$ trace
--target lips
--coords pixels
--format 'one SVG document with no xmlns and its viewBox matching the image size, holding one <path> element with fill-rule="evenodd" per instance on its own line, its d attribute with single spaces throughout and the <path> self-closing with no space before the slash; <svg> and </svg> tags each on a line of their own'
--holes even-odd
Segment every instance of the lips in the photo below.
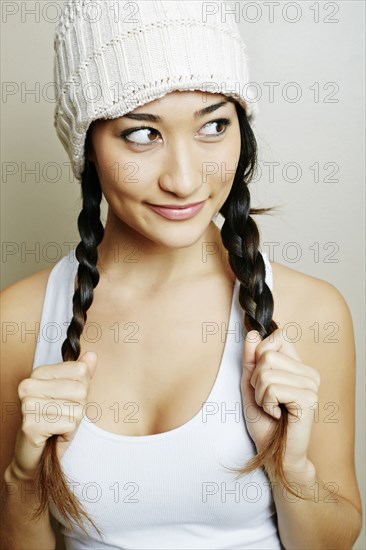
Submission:
<svg viewBox="0 0 366 550">
<path fill-rule="evenodd" d="M 199 201 L 201 202 L 197 202 L 184 205 L 173 205 L 175 204 L 160 205 L 150 204 L 150 206 L 153 206 L 158 208 L 173 209 L 183 209 L 191 207 L 196 206 L 206 201 Z"/>
<path fill-rule="evenodd" d="M 188 205 L 154 205 L 147 203 L 152 210 L 161 216 L 167 219 L 174 220 L 182 220 L 189 219 L 195 216 L 203 207 L 207 200 L 197 203 L 192 203 Z"/>
</svg>

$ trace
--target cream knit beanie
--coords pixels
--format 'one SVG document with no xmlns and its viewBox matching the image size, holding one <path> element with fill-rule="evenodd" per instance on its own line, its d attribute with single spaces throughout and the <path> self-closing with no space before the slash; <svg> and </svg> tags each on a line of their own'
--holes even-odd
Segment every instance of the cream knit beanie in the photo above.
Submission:
<svg viewBox="0 0 366 550">
<path fill-rule="evenodd" d="M 75 177 L 80 180 L 85 164 L 84 149 L 87 130 L 94 120 L 117 118 L 136 108 L 176 90 L 199 90 L 210 93 L 218 93 L 233 97 L 245 108 L 249 120 L 253 123 L 256 106 L 250 102 L 250 91 L 247 56 L 245 46 L 240 36 L 234 15 L 223 9 L 225 2 L 207 2 L 199 0 L 65 0 L 61 17 L 56 27 L 54 43 L 55 54 L 54 77 L 57 95 L 54 124 L 57 134 L 69 156 Z"/>
</svg>

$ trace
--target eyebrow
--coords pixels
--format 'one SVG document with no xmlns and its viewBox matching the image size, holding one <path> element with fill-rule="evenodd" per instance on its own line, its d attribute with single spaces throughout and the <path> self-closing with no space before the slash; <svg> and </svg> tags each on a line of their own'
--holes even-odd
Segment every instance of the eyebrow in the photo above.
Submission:
<svg viewBox="0 0 366 550">
<path fill-rule="evenodd" d="M 121 118 L 128 118 L 141 121 L 158 122 L 162 122 L 163 118 L 157 115 L 150 114 L 144 113 L 128 113 Z M 210 105 L 194 113 L 194 119 L 200 118 L 210 113 L 215 111 L 230 102 L 225 100 L 218 103 Z"/>
</svg>

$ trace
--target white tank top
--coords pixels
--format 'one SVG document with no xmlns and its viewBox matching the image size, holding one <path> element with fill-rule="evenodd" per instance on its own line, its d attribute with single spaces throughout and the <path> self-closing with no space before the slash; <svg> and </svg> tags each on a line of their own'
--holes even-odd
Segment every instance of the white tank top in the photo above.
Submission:
<svg viewBox="0 0 366 550">
<path fill-rule="evenodd" d="M 246 332 L 243 322 L 243 313 L 238 300 L 239 281 L 236 279 L 233 291 L 229 326 L 222 337 L 225 344 L 219 371 L 210 393 L 201 410 L 185 424 L 166 432 L 143 436 L 131 436 L 114 434 L 98 427 L 95 423 L 101 415 L 97 405 L 88 407 L 73 439 L 61 460 L 61 465 L 73 491 L 86 511 L 103 533 L 102 541 L 87 520 L 88 539 L 76 524 L 69 530 L 55 505 L 50 501 L 50 512 L 62 524 L 60 530 L 64 534 L 67 550 L 100 549 L 251 549 L 281 549 L 276 518 L 276 511 L 267 476 L 262 469 L 234 480 L 235 474 L 224 467 L 241 467 L 255 454 L 255 446 L 247 431 L 242 409 L 243 405 L 240 388 L 243 342 Z M 72 313 L 72 300 L 78 263 L 72 251 L 54 266 L 48 280 L 33 367 L 62 362 L 61 348 Z M 266 267 L 266 283 L 272 290 L 272 272 L 268 257 L 262 252 Z"/>
</svg>

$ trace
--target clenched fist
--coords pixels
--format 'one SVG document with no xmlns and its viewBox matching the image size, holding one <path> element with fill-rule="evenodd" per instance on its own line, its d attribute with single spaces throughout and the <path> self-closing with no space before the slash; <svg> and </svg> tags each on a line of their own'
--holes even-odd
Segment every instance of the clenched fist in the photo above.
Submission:
<svg viewBox="0 0 366 550">
<path fill-rule="evenodd" d="M 45 445 L 48 438 L 55 434 L 58 434 L 57 452 L 60 460 L 74 436 L 82 419 L 83 409 L 86 403 L 91 379 L 94 374 L 97 364 L 97 355 L 93 352 L 86 352 L 76 361 L 69 361 L 58 364 L 40 366 L 32 370 L 31 377 L 21 381 L 18 387 L 18 394 L 21 402 L 22 424 L 16 435 L 15 450 L 11 466 L 17 477 L 25 479 L 33 479 Z"/>
</svg>

